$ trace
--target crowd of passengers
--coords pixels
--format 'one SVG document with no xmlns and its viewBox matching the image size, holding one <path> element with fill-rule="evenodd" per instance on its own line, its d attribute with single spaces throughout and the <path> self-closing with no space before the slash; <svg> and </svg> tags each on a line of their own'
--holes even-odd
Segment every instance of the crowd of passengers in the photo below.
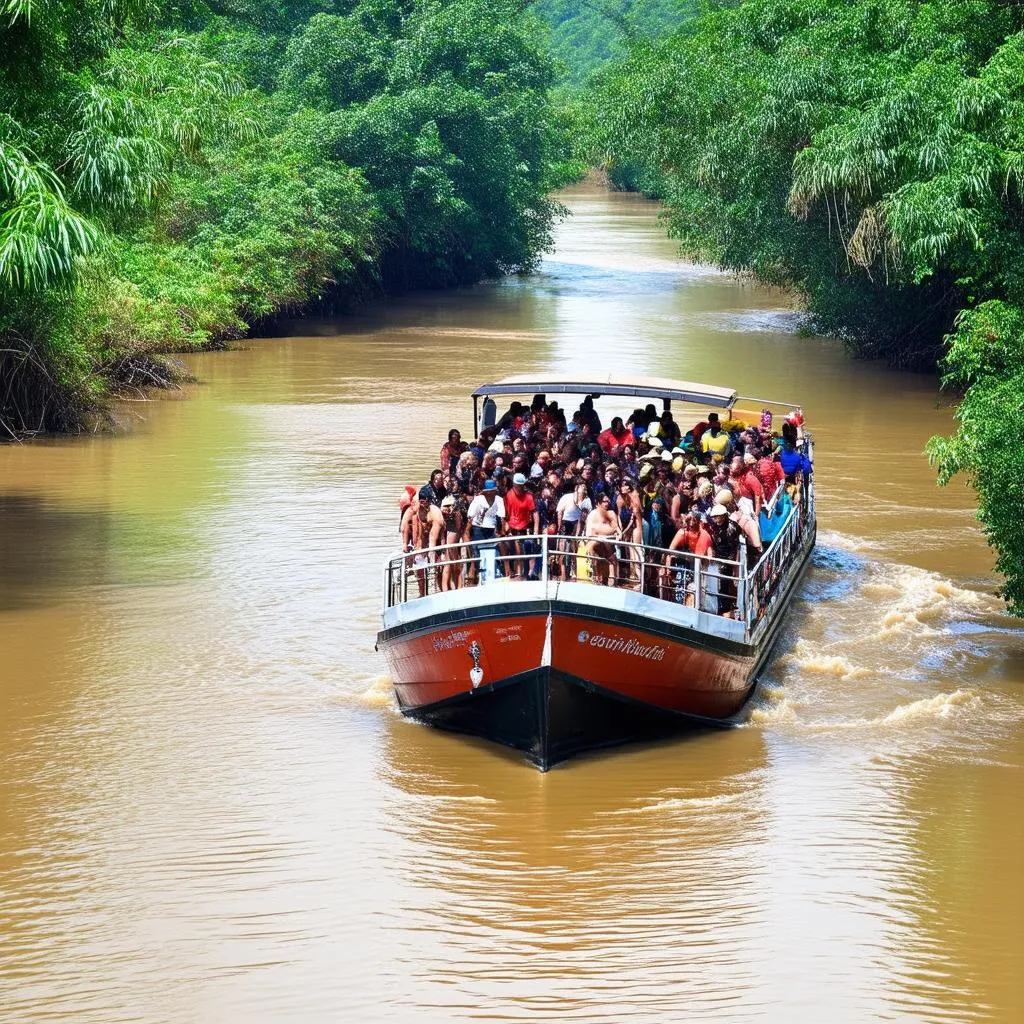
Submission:
<svg viewBox="0 0 1024 1024">
<path fill-rule="evenodd" d="M 771 411 L 763 410 L 759 426 L 721 420 L 715 411 L 683 430 L 669 410 L 659 414 L 653 404 L 635 410 L 626 422 L 617 416 L 604 428 L 589 395 L 568 418 L 557 402 L 537 394 L 529 407 L 516 401 L 497 422 L 469 443 L 453 428 L 440 452 L 440 465 L 421 489 L 409 487 L 402 501 L 401 539 L 416 571 L 420 593 L 476 585 L 481 569 L 480 549 L 492 546 L 498 555 L 494 573 L 512 578 L 537 579 L 541 571 L 541 545 L 528 537 L 547 534 L 563 538 L 549 543 L 549 578 L 582 579 L 613 586 L 645 585 L 645 590 L 692 606 L 695 588 L 686 553 L 754 565 L 762 554 L 762 511 L 773 498 L 800 504 L 812 468 L 802 446 L 802 413 L 790 412 L 776 434 Z M 717 612 L 731 616 L 735 603 L 735 586 L 718 582 Z M 494 543 L 467 550 L 458 546 L 470 541 Z"/>
</svg>

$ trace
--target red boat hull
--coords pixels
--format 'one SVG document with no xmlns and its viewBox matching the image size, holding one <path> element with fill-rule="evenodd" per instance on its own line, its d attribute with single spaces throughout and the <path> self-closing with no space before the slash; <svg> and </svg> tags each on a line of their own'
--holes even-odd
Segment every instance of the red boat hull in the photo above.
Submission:
<svg viewBox="0 0 1024 1024">
<path fill-rule="evenodd" d="M 443 728 L 481 736 L 520 749 L 542 770 L 581 751 L 639 740 L 669 736 L 697 725 L 728 725 L 750 697 L 762 652 L 747 645 L 622 612 L 559 602 L 539 601 L 502 608 L 489 606 L 418 620 L 382 631 L 377 643 L 388 663 L 399 704 L 404 714 Z"/>
</svg>

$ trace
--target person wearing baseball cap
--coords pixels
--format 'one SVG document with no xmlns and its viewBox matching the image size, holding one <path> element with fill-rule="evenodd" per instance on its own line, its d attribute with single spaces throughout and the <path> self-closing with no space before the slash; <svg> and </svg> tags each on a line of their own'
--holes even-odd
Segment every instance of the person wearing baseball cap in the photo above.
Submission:
<svg viewBox="0 0 1024 1024">
<path fill-rule="evenodd" d="M 715 503 L 709 512 L 708 525 L 712 541 L 711 554 L 717 559 L 737 561 L 739 556 L 740 528 L 730 517 L 728 509 L 722 503 Z M 716 567 L 718 571 L 717 592 L 718 613 L 728 618 L 733 618 L 736 602 L 736 587 L 735 580 L 730 578 L 735 576 L 735 566 L 724 566 L 720 564 Z"/>
<path fill-rule="evenodd" d="M 517 538 L 540 532 L 539 515 L 533 494 L 526 489 L 527 479 L 523 473 L 516 473 L 512 479 L 512 486 L 505 497 L 508 519 L 508 535 Z M 518 556 L 509 561 L 511 578 L 521 578 L 527 573 L 527 565 L 521 556 L 534 554 L 531 542 L 516 539 L 514 543 L 514 554 Z"/>
<path fill-rule="evenodd" d="M 504 525 L 506 512 L 504 501 L 499 493 L 496 482 L 492 479 L 485 479 L 481 492 L 472 500 L 466 514 L 470 524 L 470 540 L 475 542 L 496 540 L 501 534 Z M 494 548 L 494 543 L 477 545 L 482 560 L 484 548 Z M 471 574 L 475 577 L 478 561 L 471 564 Z"/>
</svg>

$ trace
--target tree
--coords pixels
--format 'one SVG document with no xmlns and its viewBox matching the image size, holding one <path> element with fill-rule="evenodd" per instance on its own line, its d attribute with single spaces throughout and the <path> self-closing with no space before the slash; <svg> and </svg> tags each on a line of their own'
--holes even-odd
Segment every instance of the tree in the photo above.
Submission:
<svg viewBox="0 0 1024 1024">
<path fill-rule="evenodd" d="M 668 207 L 671 227 L 686 253 L 793 288 L 804 294 L 818 330 L 840 334 L 858 355 L 886 358 L 896 366 L 933 367 L 946 355 L 947 385 L 965 388 L 955 439 L 935 439 L 930 449 L 943 481 L 962 470 L 979 491 L 979 515 L 997 552 L 1011 607 L 1024 614 L 1024 559 L 1019 522 L 1021 465 L 1014 453 L 1019 406 L 1011 389 L 1020 383 L 1016 356 L 1024 305 L 1024 214 L 1021 170 L 1024 166 L 1024 9 L 990 0 L 941 5 L 903 0 L 743 0 L 711 10 L 655 44 L 635 43 L 627 58 L 598 75 L 589 94 L 597 110 L 598 140 L 614 172 L 622 165 L 654 182 Z"/>
</svg>

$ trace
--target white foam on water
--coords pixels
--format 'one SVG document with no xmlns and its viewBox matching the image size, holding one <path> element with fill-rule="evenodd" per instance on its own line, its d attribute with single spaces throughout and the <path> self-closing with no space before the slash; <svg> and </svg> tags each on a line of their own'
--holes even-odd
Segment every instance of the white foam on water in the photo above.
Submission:
<svg viewBox="0 0 1024 1024">
<path fill-rule="evenodd" d="M 330 702 L 348 705 L 356 704 L 366 707 L 395 707 L 391 677 L 386 674 L 375 675 L 367 674 L 352 677 L 353 689 L 335 690 L 330 695 Z"/>
<path fill-rule="evenodd" d="M 823 534 L 811 600 L 805 604 L 801 635 L 774 665 L 774 678 L 763 685 L 746 721 L 749 726 L 807 733 L 866 730 L 883 735 L 919 730 L 921 737 L 937 738 L 950 726 L 987 729 L 1019 720 L 1024 712 L 1019 701 L 1009 701 L 1001 693 L 961 686 L 964 665 L 981 656 L 972 637 L 978 630 L 1017 635 L 1005 626 L 1004 605 L 995 595 L 958 584 L 940 574 L 912 566 L 866 558 L 849 558 L 844 552 L 856 555 L 870 548 L 870 543 L 847 535 Z M 986 656 L 998 659 L 1001 650 L 993 646 Z M 849 580 L 849 587 L 830 585 L 831 574 L 839 583 Z M 820 596 L 813 600 L 815 586 Z"/>
<path fill-rule="evenodd" d="M 878 724 L 891 726 L 911 723 L 920 719 L 931 720 L 947 718 L 962 711 L 977 711 L 981 709 L 982 697 L 977 691 L 967 688 L 954 690 L 950 693 L 942 693 L 899 706 L 879 720 Z"/>
<path fill-rule="evenodd" d="M 755 707 L 750 713 L 748 724 L 761 726 L 796 725 L 803 731 L 819 733 L 848 731 L 890 730 L 938 722 L 954 718 L 988 714 L 982 693 L 971 689 L 958 689 L 948 693 L 941 693 L 902 704 L 884 714 L 873 717 L 822 719 L 801 714 L 797 704 L 785 698 L 767 706 Z"/>
<path fill-rule="evenodd" d="M 374 678 L 370 685 L 357 696 L 358 702 L 364 705 L 376 707 L 393 705 L 394 701 L 391 676 L 387 675 L 379 675 Z"/>
<path fill-rule="evenodd" d="M 887 602 L 877 590 L 864 596 L 874 597 L 880 612 L 879 635 L 910 630 L 917 635 L 934 635 L 948 631 L 945 624 L 954 616 L 966 616 L 973 618 L 999 614 L 1003 608 L 996 597 L 957 585 L 938 574 L 907 565 L 883 565 L 876 568 L 875 587 L 895 590 L 893 596 Z"/>
<path fill-rule="evenodd" d="M 782 660 L 805 672 L 815 674 L 831 675 L 841 679 L 856 679 L 871 675 L 873 670 L 863 666 L 853 664 L 848 658 L 842 655 L 817 651 L 808 641 L 802 639 L 797 641 L 791 654 Z"/>
<path fill-rule="evenodd" d="M 860 537 L 844 534 L 829 530 L 819 530 L 817 537 L 817 544 L 819 548 L 827 549 L 831 548 L 846 552 L 857 554 L 878 551 L 882 546 L 880 542 Z"/>
<path fill-rule="evenodd" d="M 749 793 L 743 792 L 686 797 L 673 797 L 634 807 L 619 808 L 610 813 L 614 815 L 633 815 L 685 811 L 704 811 L 739 804 L 749 800 Z"/>
</svg>

